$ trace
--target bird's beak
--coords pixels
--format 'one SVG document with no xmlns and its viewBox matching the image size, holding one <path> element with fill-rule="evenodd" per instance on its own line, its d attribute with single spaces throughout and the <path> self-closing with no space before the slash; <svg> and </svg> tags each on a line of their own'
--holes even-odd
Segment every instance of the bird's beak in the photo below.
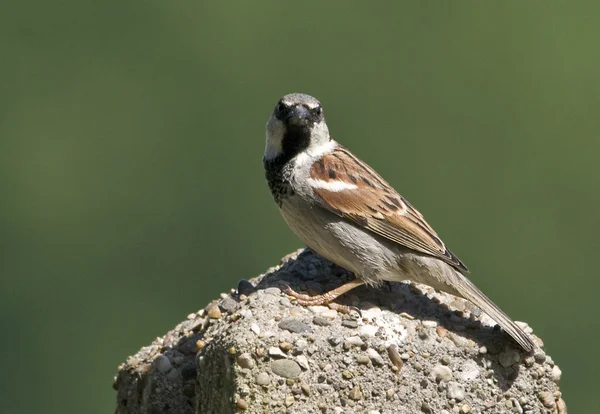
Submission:
<svg viewBox="0 0 600 414">
<path fill-rule="evenodd" d="M 303 126 L 308 124 L 310 120 L 310 113 L 308 109 L 302 105 L 298 105 L 293 107 L 289 110 L 287 120 L 288 124 L 296 126 Z"/>
</svg>

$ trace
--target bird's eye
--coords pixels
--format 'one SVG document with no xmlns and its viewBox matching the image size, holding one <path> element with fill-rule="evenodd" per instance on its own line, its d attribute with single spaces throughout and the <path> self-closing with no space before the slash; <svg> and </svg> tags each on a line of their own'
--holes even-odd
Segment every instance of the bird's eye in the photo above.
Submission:
<svg viewBox="0 0 600 414">
<path fill-rule="evenodd" d="M 286 110 L 287 107 L 283 103 L 279 102 L 276 108 L 276 112 L 279 114 L 283 114 Z"/>
<path fill-rule="evenodd" d="M 314 115 L 321 116 L 323 111 L 321 106 L 314 107 L 311 111 Z"/>
</svg>

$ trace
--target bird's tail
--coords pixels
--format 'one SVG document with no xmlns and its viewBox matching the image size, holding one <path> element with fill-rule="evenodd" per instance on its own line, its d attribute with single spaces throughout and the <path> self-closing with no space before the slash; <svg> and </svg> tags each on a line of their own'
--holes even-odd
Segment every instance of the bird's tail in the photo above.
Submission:
<svg viewBox="0 0 600 414">
<path fill-rule="evenodd" d="M 468 300 L 481 309 L 490 317 L 505 331 L 526 351 L 529 352 L 533 350 L 535 345 L 531 337 L 515 324 L 513 320 L 496 305 L 468 279 L 463 275 L 456 271 L 457 280 L 452 286 L 458 295 Z"/>
</svg>

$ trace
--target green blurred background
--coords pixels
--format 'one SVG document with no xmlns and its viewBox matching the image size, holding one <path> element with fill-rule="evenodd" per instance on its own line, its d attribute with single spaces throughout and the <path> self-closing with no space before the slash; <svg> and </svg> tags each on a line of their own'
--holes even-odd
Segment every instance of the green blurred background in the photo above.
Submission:
<svg viewBox="0 0 600 414">
<path fill-rule="evenodd" d="M 261 161 L 266 120 L 280 95 L 301 90 L 322 100 L 332 135 L 372 165 L 416 206 L 471 269 L 472 279 L 515 319 L 529 321 L 563 371 L 562 392 L 572 413 L 598 412 L 598 312 L 599 183 L 600 27 L 597 3 L 537 2 L 287 2 L 115 1 L 90 2 L 72 1 L 5 3 L 0 14 L 0 314 L 1 342 L 0 411 L 8 413 L 112 412 L 116 400 L 111 385 L 118 364 L 241 279 L 255 276 L 301 244 L 283 223 L 265 185 Z"/>
</svg>

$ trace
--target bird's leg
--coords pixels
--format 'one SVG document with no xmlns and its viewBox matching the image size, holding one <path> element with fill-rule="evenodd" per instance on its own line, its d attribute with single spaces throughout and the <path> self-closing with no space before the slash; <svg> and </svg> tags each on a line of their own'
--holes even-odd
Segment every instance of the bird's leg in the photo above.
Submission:
<svg viewBox="0 0 600 414">
<path fill-rule="evenodd" d="M 288 295 L 296 299 L 299 305 L 306 306 L 327 305 L 332 309 L 345 313 L 349 313 L 350 308 L 333 302 L 336 298 L 349 291 L 364 284 L 364 282 L 360 279 L 356 279 L 323 294 L 315 296 L 311 296 L 304 294 L 297 293 L 288 286 L 283 291 Z"/>
</svg>

